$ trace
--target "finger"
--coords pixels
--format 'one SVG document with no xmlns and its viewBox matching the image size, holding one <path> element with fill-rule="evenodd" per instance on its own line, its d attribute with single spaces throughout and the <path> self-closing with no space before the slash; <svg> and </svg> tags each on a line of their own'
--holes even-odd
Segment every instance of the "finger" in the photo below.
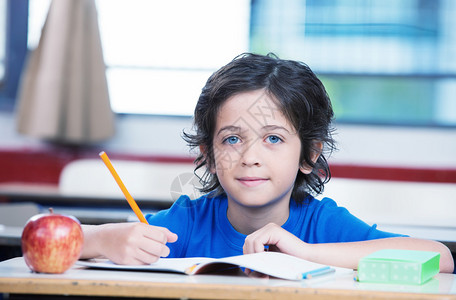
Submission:
<svg viewBox="0 0 456 300">
<path fill-rule="evenodd" d="M 252 239 L 248 236 L 245 240 L 243 247 L 243 254 L 247 254 L 254 253 L 253 248 L 253 242 L 251 241 Z"/>
<path fill-rule="evenodd" d="M 268 240 L 265 236 L 261 235 L 252 235 L 246 237 L 243 249 L 244 254 L 254 253 L 263 252 L 265 251 L 265 245 L 268 245 Z"/>
<path fill-rule="evenodd" d="M 245 254 L 250 253 L 256 253 L 265 251 L 265 246 L 277 246 L 279 239 L 277 238 L 282 228 L 274 223 L 270 223 L 256 231 L 246 237 L 244 247 L 243 249 Z"/>
<path fill-rule="evenodd" d="M 148 238 L 164 244 L 168 243 L 173 243 L 173 242 L 177 241 L 178 237 L 175 233 L 173 233 L 168 229 L 164 227 L 154 226 L 147 225 L 148 227 L 146 231 L 144 232 L 144 236 Z"/>
<path fill-rule="evenodd" d="M 167 246 L 152 240 L 148 240 L 146 241 L 142 241 L 137 247 L 129 249 L 130 254 L 124 255 L 123 254 L 121 264 L 131 264 L 135 265 L 140 264 L 150 264 L 156 262 L 160 257 L 164 257 L 169 256 L 170 250 Z"/>
<path fill-rule="evenodd" d="M 137 255 L 135 258 L 142 264 L 151 264 L 159 260 L 160 257 L 166 256 L 169 254 L 169 250 L 165 245 L 166 250 L 163 252 L 161 252 L 167 255 L 159 255 L 153 254 L 143 249 L 138 249 Z"/>
<path fill-rule="evenodd" d="M 110 260 L 117 264 L 126 265 L 140 265 L 153 262 L 154 258 L 149 256 L 151 256 L 152 255 L 146 253 L 140 249 L 138 248 L 129 247 L 125 249 L 118 249 L 122 251 L 112 256 L 109 257 Z M 156 257 L 155 261 L 158 259 Z"/>
<path fill-rule="evenodd" d="M 176 241 L 177 241 L 178 237 L 177 234 L 176 234 L 172 232 L 168 229 L 164 227 L 160 227 L 156 226 L 155 228 L 160 231 L 164 235 L 164 239 L 165 243 L 172 243 Z"/>
<path fill-rule="evenodd" d="M 253 246 L 254 250 L 254 253 L 265 252 L 265 245 L 269 244 L 268 243 L 267 241 L 264 241 L 260 239 L 258 239 L 254 242 Z"/>
<path fill-rule="evenodd" d="M 151 239 L 146 239 L 140 243 L 138 248 L 152 256 L 161 257 L 165 257 L 169 255 L 170 251 L 170 249 L 164 244 Z"/>
<path fill-rule="evenodd" d="M 178 235 L 172 232 L 171 232 L 167 229 L 168 230 L 167 237 L 167 242 L 169 243 L 173 243 L 177 241 L 178 239 Z"/>
<path fill-rule="evenodd" d="M 248 274 L 248 277 L 253 278 L 269 279 L 270 277 L 270 276 L 256 271 L 252 271 Z"/>
<path fill-rule="evenodd" d="M 278 247 L 275 245 L 269 245 L 268 250 L 268 251 L 273 252 L 281 252 L 279 248 L 280 247 Z"/>
</svg>

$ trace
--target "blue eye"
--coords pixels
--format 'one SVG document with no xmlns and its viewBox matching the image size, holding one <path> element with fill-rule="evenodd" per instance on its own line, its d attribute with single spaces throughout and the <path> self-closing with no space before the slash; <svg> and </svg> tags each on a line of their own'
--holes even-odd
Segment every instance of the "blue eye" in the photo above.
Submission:
<svg viewBox="0 0 456 300">
<path fill-rule="evenodd" d="M 235 144 L 239 142 L 239 138 L 235 136 L 231 136 L 227 138 L 224 141 L 224 143 L 233 144 Z"/>
<path fill-rule="evenodd" d="M 274 135 L 270 135 L 272 136 L 268 136 L 266 139 L 269 143 L 274 144 L 278 143 L 282 141 L 282 139 Z"/>
</svg>

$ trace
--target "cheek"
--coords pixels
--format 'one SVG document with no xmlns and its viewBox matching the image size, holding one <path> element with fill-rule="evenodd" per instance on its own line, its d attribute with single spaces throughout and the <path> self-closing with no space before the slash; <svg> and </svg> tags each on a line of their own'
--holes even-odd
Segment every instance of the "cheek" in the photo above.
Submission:
<svg viewBox="0 0 456 300">
<path fill-rule="evenodd" d="M 215 163 L 213 168 L 211 168 L 211 172 L 214 173 L 219 173 L 228 170 L 232 169 L 239 160 L 239 156 L 238 152 L 234 150 L 232 151 L 227 150 L 225 147 L 215 147 L 214 150 L 214 161 Z"/>
</svg>

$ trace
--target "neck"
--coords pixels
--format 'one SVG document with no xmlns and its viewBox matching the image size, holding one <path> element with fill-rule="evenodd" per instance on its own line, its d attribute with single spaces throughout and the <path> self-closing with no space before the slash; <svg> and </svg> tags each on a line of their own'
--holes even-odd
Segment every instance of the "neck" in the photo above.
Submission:
<svg viewBox="0 0 456 300">
<path fill-rule="evenodd" d="M 234 228 L 239 232 L 246 235 L 250 234 L 270 223 L 274 223 L 281 226 L 288 220 L 289 214 L 289 202 L 283 201 L 261 207 L 248 207 L 240 205 L 234 201 L 233 201 L 228 198 L 228 206 L 227 215 L 228 219 Z"/>
</svg>

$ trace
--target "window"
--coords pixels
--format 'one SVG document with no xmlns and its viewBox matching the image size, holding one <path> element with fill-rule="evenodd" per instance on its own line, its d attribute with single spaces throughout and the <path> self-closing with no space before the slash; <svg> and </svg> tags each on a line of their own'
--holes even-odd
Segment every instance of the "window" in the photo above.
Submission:
<svg viewBox="0 0 456 300">
<path fill-rule="evenodd" d="M 41 34 L 41 31 L 45 21 L 51 2 L 51 0 L 34 0 L 29 2 L 28 27 L 27 43 L 27 47 L 32 51 L 38 45 Z"/>
<path fill-rule="evenodd" d="M 15 99 L 20 78 L 22 68 L 25 58 L 27 50 L 26 46 L 27 26 L 27 18 L 28 0 L 0 0 L 0 112 L 5 111 L 13 111 L 15 104 Z"/>
<path fill-rule="evenodd" d="M 7 3 L 6 0 L 0 0 L 0 81 L 1 83 L 4 79 L 5 75 L 6 59 L 6 27 L 7 11 L 6 7 Z"/>
<path fill-rule="evenodd" d="M 456 0 L 306 0 L 290 0 L 285 2 L 278 0 L 197 0 L 191 1 L 97 0 L 98 13 L 112 107 L 118 113 L 181 115 L 191 115 L 201 89 L 210 74 L 238 54 L 247 51 L 262 53 L 274 52 L 281 57 L 304 61 L 320 76 L 332 100 L 337 120 L 346 123 L 434 126 L 456 126 L 456 59 L 456 36 L 453 29 L 456 25 Z M 33 36 L 39 36 L 49 0 L 32 0 L 30 4 L 29 46 L 33 48 Z M 32 18 L 39 10 L 44 13 L 40 24 Z"/>
<path fill-rule="evenodd" d="M 107 66 L 107 76 L 112 108 L 116 113 L 158 114 L 171 115 L 191 115 L 201 90 L 210 74 L 237 55 L 248 50 L 250 7 L 250 0 L 201 0 L 183 1 L 179 0 L 163 1 L 137 0 L 132 1 L 118 0 L 96 0 L 105 61 Z M 50 1 L 44 0 L 30 2 L 30 29 L 29 46 L 33 47 L 38 42 L 40 30 Z"/>
<path fill-rule="evenodd" d="M 284 58 L 290 58 L 304 61 L 317 73 L 324 83 L 332 100 L 337 118 L 340 122 L 417 125 L 433 125 L 456 126 L 456 116 L 456 63 L 454 56 L 456 49 L 456 37 L 452 31 L 456 26 L 456 2 L 448 0 L 435 1 L 431 0 L 374 0 L 370 1 L 356 0 L 328 0 L 288 1 L 286 5 L 281 5 L 281 1 L 273 0 L 254 1 L 252 6 L 251 37 L 251 50 L 262 53 L 272 51 Z"/>
<path fill-rule="evenodd" d="M 182 1 L 124 1 L 98 0 L 99 21 L 106 62 L 108 66 L 107 73 L 112 105 L 115 112 L 180 115 L 191 115 L 201 90 L 210 74 L 240 53 L 248 50 L 249 16 L 249 0 L 228 0 L 218 1 L 204 0 Z"/>
</svg>

